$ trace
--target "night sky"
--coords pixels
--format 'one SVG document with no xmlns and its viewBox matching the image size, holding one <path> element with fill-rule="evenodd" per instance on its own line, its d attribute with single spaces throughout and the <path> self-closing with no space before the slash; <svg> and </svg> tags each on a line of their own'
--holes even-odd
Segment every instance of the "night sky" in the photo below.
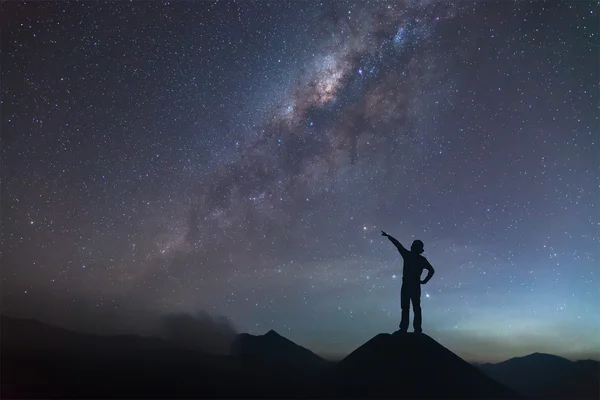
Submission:
<svg viewBox="0 0 600 400">
<path fill-rule="evenodd" d="M 177 312 L 212 321 L 215 331 L 228 326 L 258 335 L 272 329 L 317 353 L 330 356 L 346 354 L 378 333 L 398 329 L 402 260 L 396 248 L 380 233 L 384 229 L 408 247 L 414 238 L 425 241 L 425 255 L 437 271 L 423 291 L 424 332 L 470 361 L 496 361 L 537 351 L 577 358 L 600 357 L 599 244 L 599 7 L 597 2 L 462 2 L 277 1 L 159 2 L 5 2 L 1 5 L 2 263 L 2 311 L 89 331 L 151 331 L 151 322 Z"/>
</svg>

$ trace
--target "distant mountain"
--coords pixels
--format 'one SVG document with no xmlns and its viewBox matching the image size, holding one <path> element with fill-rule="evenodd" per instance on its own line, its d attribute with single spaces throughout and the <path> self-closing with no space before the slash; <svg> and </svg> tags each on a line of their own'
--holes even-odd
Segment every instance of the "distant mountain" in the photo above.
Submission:
<svg viewBox="0 0 600 400">
<path fill-rule="evenodd" d="M 71 355 L 72 353 L 82 355 L 89 351 L 97 354 L 102 348 L 109 348 L 113 351 L 121 348 L 131 350 L 136 348 L 143 349 L 183 350 L 182 346 L 156 338 L 148 338 L 131 335 L 105 336 L 77 333 L 61 328 L 45 324 L 35 320 L 14 318 L 2 316 L 0 328 L 3 342 L 10 343 L 11 347 L 3 346 L 4 351 L 14 352 L 18 351 L 21 355 L 26 354 L 39 355 L 43 354 L 48 355 Z"/>
<path fill-rule="evenodd" d="M 332 367 L 333 363 L 327 361 L 309 350 L 271 330 L 263 335 L 239 334 L 235 341 L 232 350 L 232 356 L 240 360 L 243 370 L 253 372 L 257 380 L 271 386 L 269 393 L 280 393 L 282 397 L 311 397 L 320 390 L 320 378 Z"/>
<path fill-rule="evenodd" d="M 350 354 L 334 368 L 327 386 L 329 394 L 353 398 L 513 398 L 521 397 L 518 393 L 493 380 L 425 334 L 379 334 Z"/>
<path fill-rule="evenodd" d="M 233 345 L 232 354 L 241 358 L 244 363 L 248 363 L 254 366 L 259 365 L 277 369 L 320 370 L 330 367 L 331 363 L 322 358 L 311 351 L 291 341 L 272 330 L 265 334 L 256 336 L 244 333 L 239 335 Z"/>
<path fill-rule="evenodd" d="M 538 399 L 600 399 L 600 362 L 592 360 L 584 360 L 574 362 L 558 356 L 540 353 L 534 353 L 528 356 L 512 358 L 498 364 L 483 364 L 478 367 L 489 376 L 531 398 Z"/>
</svg>

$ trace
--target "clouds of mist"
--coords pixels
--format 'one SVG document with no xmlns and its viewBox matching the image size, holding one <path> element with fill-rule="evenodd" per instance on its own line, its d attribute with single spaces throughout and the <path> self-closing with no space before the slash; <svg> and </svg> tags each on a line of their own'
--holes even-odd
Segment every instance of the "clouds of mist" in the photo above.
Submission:
<svg viewBox="0 0 600 400">
<path fill-rule="evenodd" d="M 180 313 L 167 315 L 161 318 L 160 333 L 161 337 L 189 348 L 195 349 L 210 353 L 223 354 L 228 354 L 231 348 L 231 345 L 236 336 L 236 332 L 231 322 L 226 317 L 214 317 L 203 311 L 194 314 Z"/>
</svg>

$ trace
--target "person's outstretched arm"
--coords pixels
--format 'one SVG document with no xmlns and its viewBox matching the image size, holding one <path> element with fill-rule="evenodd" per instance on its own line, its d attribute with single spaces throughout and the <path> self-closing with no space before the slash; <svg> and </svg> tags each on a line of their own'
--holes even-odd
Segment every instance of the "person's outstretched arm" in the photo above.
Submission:
<svg viewBox="0 0 600 400">
<path fill-rule="evenodd" d="M 396 247 L 402 256 L 409 253 L 409 252 L 398 240 L 386 233 L 387 232 L 382 231 L 382 236 L 384 236 L 388 238 Z"/>
<path fill-rule="evenodd" d="M 427 261 L 426 264 L 425 268 L 428 272 L 427 275 L 424 280 L 421 281 L 421 284 L 425 284 L 431 279 L 435 272 L 435 271 L 431 264 Z"/>
</svg>

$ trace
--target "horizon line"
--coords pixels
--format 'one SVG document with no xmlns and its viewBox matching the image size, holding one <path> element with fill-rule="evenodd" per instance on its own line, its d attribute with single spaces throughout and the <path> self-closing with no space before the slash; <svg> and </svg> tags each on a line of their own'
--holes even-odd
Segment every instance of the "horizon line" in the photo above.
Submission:
<svg viewBox="0 0 600 400">
<path fill-rule="evenodd" d="M 136 333 L 116 333 L 111 334 L 96 332 L 92 332 L 84 330 L 75 330 L 52 323 L 48 323 L 35 318 L 10 316 L 5 313 L 0 313 L 1 318 L 8 318 L 25 321 L 33 321 L 45 325 L 64 330 L 75 334 L 94 335 L 103 337 L 134 336 L 141 338 L 154 339 L 158 339 L 173 343 L 173 341 L 164 338 L 157 335 L 144 335 Z M 470 364 L 478 365 L 487 364 L 498 364 L 512 359 L 525 357 L 537 354 L 544 354 L 553 356 L 563 358 L 572 362 L 583 361 L 591 361 L 600 362 L 600 354 L 591 354 L 582 358 L 578 358 L 573 355 L 569 356 L 543 352 L 539 352 L 535 351 L 527 354 L 505 358 L 499 361 L 479 359 L 479 360 L 464 358 L 454 351 L 449 349 L 451 351 L 462 359 Z M 362 344 L 347 353 L 325 352 L 314 351 L 291 340 L 273 329 L 269 329 L 293 343 L 311 352 L 329 362 L 340 362 L 355 351 L 362 346 Z M 235 335 L 247 334 L 254 336 L 261 336 L 266 335 L 266 333 L 258 335 L 245 332 L 236 332 Z M 388 332 L 380 332 L 373 335 L 386 334 L 392 334 Z"/>
</svg>

